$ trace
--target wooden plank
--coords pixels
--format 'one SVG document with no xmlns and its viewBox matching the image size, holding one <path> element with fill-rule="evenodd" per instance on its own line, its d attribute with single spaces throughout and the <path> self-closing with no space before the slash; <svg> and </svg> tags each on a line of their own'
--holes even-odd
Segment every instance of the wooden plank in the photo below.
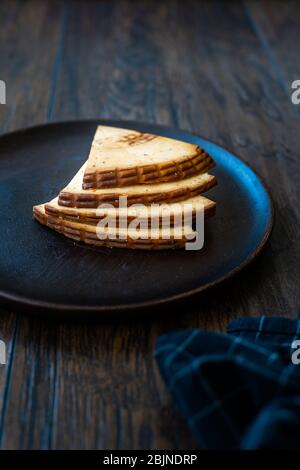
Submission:
<svg viewBox="0 0 300 470">
<path fill-rule="evenodd" d="M 0 51 L 1 79 L 5 81 L 7 86 L 7 104 L 0 107 L 0 132 L 6 132 L 14 129 L 37 124 L 47 121 L 49 109 L 48 103 L 51 97 L 51 85 L 55 68 L 56 53 L 60 42 L 63 17 L 63 5 L 60 1 L 48 2 L 42 2 L 38 0 L 27 2 L 5 0 L 0 3 L 1 26 L 0 31 Z"/>
<path fill-rule="evenodd" d="M 46 2 L 37 1 L 23 2 L 12 0 L 5 0 L 0 3 L 0 78 L 7 83 L 7 104 L 0 107 L 0 133 L 40 123 L 47 120 L 57 51 L 61 36 L 61 19 L 63 15 L 63 6 L 60 1 Z M 0 443 L 2 448 L 48 447 L 49 439 L 48 435 L 49 427 L 48 417 L 53 407 L 51 391 L 55 389 L 55 380 L 51 362 L 43 363 L 47 358 L 46 351 L 39 360 L 38 344 L 41 340 L 44 346 L 48 335 L 33 323 L 29 318 L 23 318 L 19 325 L 15 313 L 4 312 L 1 308 L 0 339 L 5 341 L 7 348 L 7 366 L 0 366 Z M 35 385 L 44 404 L 42 410 L 36 410 L 34 403 Z M 34 419 L 39 411 L 37 425 Z M 37 337 L 35 344 L 30 340 Z M 48 334 L 51 338 L 51 332 L 47 329 Z M 32 413 L 26 413 L 29 408 Z"/>
<path fill-rule="evenodd" d="M 256 0 L 252 1 L 248 0 L 245 4 L 245 8 L 250 21 L 256 33 L 273 69 L 281 81 L 283 87 L 286 91 L 289 97 L 291 94 L 291 84 L 293 80 L 299 80 L 300 74 L 300 67 L 298 49 L 297 45 L 299 44 L 300 38 L 299 18 L 300 12 L 300 3 L 296 0 L 281 2 L 281 4 L 269 0 L 262 2 Z"/>
<path fill-rule="evenodd" d="M 6 358 L 5 364 L 0 363 L 0 445 L 1 447 L 3 436 L 3 432 L 5 424 L 7 405 L 11 389 L 11 381 L 14 365 L 14 355 L 17 338 L 17 318 L 15 313 L 10 312 L 0 309 L 0 339 L 5 345 L 5 352 Z"/>
<path fill-rule="evenodd" d="M 137 119 L 165 123 L 169 123 L 172 109 L 166 83 L 160 71 L 162 67 L 162 54 L 159 46 L 153 42 L 153 33 L 158 13 L 157 5 L 143 1 L 138 5 L 122 0 L 116 5 L 112 2 L 92 2 L 87 5 L 83 2 L 77 2 L 71 10 L 66 28 L 65 45 L 62 55 L 63 66 L 61 70 L 57 87 L 58 96 L 54 112 L 54 119 L 91 118 Z"/>
</svg>

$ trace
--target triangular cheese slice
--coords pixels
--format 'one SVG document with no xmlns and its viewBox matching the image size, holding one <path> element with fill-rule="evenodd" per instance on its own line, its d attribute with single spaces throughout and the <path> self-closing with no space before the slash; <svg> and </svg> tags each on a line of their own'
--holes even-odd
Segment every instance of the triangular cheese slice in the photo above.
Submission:
<svg viewBox="0 0 300 470">
<path fill-rule="evenodd" d="M 97 129 L 92 143 L 83 177 L 83 189 L 128 186 L 137 184 L 158 183 L 183 179 L 206 171 L 215 165 L 209 154 L 198 146 L 194 144 L 157 135 L 131 130 L 100 125 Z"/>
<path fill-rule="evenodd" d="M 173 182 L 144 185 L 136 185 L 127 187 L 83 190 L 81 184 L 83 175 L 86 168 L 86 162 L 67 186 L 60 192 L 58 201 L 59 205 L 70 207 L 87 208 L 96 208 L 102 203 L 109 203 L 118 208 L 121 196 L 128 198 L 128 204 L 140 203 L 147 204 L 158 202 L 174 202 L 186 199 L 206 191 L 216 184 L 216 178 L 206 173 L 198 175 L 182 180 Z"/>
</svg>

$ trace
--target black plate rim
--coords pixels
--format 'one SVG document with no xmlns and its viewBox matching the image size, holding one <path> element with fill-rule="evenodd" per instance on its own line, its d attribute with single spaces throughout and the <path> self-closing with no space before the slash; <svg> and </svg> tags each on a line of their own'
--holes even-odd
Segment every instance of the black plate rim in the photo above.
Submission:
<svg viewBox="0 0 300 470">
<path fill-rule="evenodd" d="M 0 299 L 22 307 L 48 311 L 52 311 L 68 313 L 97 313 L 133 310 L 155 306 L 159 306 L 185 299 L 213 288 L 230 279 L 236 275 L 249 265 L 263 250 L 271 235 L 274 226 L 275 216 L 274 202 L 268 185 L 264 179 L 255 171 L 251 165 L 242 158 L 233 150 L 204 137 L 189 131 L 181 129 L 175 129 L 171 127 L 159 124 L 127 120 L 114 120 L 101 118 L 99 119 L 61 120 L 42 123 L 37 125 L 22 128 L 0 135 L 0 141 L 15 134 L 28 132 L 58 125 L 85 124 L 95 125 L 100 124 L 119 127 L 118 124 L 124 123 L 130 127 L 140 126 L 147 127 L 147 126 L 159 128 L 167 132 L 177 131 L 198 138 L 200 138 L 227 151 L 249 168 L 261 184 L 265 191 L 270 209 L 270 215 L 267 227 L 264 236 L 259 244 L 253 252 L 241 263 L 222 277 L 214 281 L 193 289 L 161 299 L 127 304 L 100 306 L 75 305 L 51 302 L 40 301 L 30 298 L 5 292 L 0 287 Z"/>
</svg>

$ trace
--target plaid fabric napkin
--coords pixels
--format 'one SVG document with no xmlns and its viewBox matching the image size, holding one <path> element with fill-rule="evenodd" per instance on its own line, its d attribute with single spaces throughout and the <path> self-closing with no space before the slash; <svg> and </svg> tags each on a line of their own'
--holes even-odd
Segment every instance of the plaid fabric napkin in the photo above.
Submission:
<svg viewBox="0 0 300 470">
<path fill-rule="evenodd" d="M 300 356 L 297 352 L 297 346 L 294 342 L 300 339 L 300 319 L 294 321 L 278 317 L 270 318 L 266 317 L 250 318 L 246 317 L 230 322 L 226 334 L 194 330 L 177 332 L 164 335 L 158 339 L 155 354 L 161 373 L 170 391 L 198 441 L 200 447 L 208 449 L 268 449 L 273 448 L 288 449 L 300 447 L 300 365 L 294 364 Z"/>
</svg>

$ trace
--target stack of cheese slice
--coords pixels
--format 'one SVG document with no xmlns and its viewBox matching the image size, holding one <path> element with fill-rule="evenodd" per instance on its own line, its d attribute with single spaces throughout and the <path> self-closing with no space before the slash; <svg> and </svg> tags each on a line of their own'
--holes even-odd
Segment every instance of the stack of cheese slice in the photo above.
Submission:
<svg viewBox="0 0 300 470">
<path fill-rule="evenodd" d="M 150 249 L 158 249 L 183 247 L 193 234 L 193 221 L 200 211 L 207 217 L 215 212 L 215 203 L 201 195 L 216 184 L 216 178 L 206 172 L 214 166 L 212 158 L 203 150 L 196 145 L 156 135 L 142 133 L 137 131 L 103 126 L 98 126 L 88 159 L 67 186 L 60 191 L 59 195 L 48 203 L 34 206 L 33 211 L 34 217 L 43 224 L 73 239 L 95 245 Z"/>
</svg>

